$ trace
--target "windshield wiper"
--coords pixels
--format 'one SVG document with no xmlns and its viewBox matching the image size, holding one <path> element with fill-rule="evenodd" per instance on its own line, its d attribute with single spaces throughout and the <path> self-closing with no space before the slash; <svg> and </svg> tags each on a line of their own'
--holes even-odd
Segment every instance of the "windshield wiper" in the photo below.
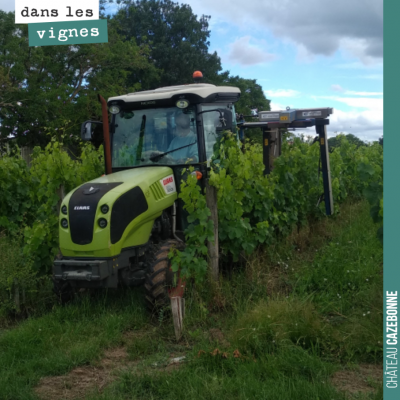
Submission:
<svg viewBox="0 0 400 400">
<path fill-rule="evenodd" d="M 151 156 L 148 158 L 152 161 L 158 161 L 163 157 L 166 155 L 181 149 L 186 148 L 193 145 L 197 143 L 197 141 L 196 141 L 192 143 L 175 149 L 162 153 Z"/>
</svg>

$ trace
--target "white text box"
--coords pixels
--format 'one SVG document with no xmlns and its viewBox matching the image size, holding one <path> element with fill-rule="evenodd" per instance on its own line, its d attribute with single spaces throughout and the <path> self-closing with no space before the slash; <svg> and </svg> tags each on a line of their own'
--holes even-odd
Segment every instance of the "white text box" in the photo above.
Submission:
<svg viewBox="0 0 400 400">
<path fill-rule="evenodd" d="M 99 19 L 99 0 L 67 0 L 62 2 L 51 0 L 15 0 L 15 23 L 32 23 L 47 22 L 68 21 L 97 20 Z"/>
</svg>

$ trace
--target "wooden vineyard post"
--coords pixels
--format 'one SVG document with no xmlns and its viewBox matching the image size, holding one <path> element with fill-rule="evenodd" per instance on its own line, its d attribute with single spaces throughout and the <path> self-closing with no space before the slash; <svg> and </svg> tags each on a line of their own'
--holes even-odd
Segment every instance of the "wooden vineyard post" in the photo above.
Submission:
<svg viewBox="0 0 400 400">
<path fill-rule="evenodd" d="M 269 161 L 269 165 L 270 171 L 272 171 L 274 167 L 274 160 L 280 156 L 281 154 L 280 132 L 279 128 L 273 128 L 275 129 L 271 129 L 270 133 L 271 137 L 270 141 L 271 143 L 270 148 Z"/>
<path fill-rule="evenodd" d="M 185 300 L 183 297 L 185 289 L 186 283 L 180 277 L 175 287 L 170 287 L 168 290 L 168 294 L 170 301 L 173 319 L 174 328 L 175 332 L 176 340 L 179 341 L 182 335 L 183 327 L 183 320 L 185 312 Z"/>
<path fill-rule="evenodd" d="M 173 318 L 174 328 L 175 332 L 176 340 L 179 341 L 182 335 L 183 325 L 183 321 L 185 310 L 185 299 L 179 296 L 175 296 L 177 297 L 171 297 L 170 299 Z"/>
<path fill-rule="evenodd" d="M 213 281 L 218 281 L 219 277 L 219 253 L 218 230 L 218 221 L 217 198 L 217 191 L 215 187 L 209 185 L 208 180 L 206 180 L 206 203 L 211 212 L 210 218 L 214 224 L 214 242 L 208 242 L 208 252 L 210 260 L 211 272 L 211 276 Z"/>
</svg>

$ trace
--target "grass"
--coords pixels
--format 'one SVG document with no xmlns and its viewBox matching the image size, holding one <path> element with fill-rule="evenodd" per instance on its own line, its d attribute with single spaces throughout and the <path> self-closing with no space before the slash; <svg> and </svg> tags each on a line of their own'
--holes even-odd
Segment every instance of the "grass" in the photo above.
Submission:
<svg viewBox="0 0 400 400">
<path fill-rule="evenodd" d="M 45 315 L 29 319 L 0 334 L 0 399 L 36 399 L 34 389 L 41 377 L 65 374 L 77 366 L 94 365 L 99 362 L 105 349 L 125 345 L 131 363 L 130 367 L 116 373 L 118 378 L 101 393 L 95 390 L 86 394 L 87 399 L 263 399 L 299 399 L 342 400 L 350 398 L 331 384 L 330 377 L 338 370 L 351 371 L 363 363 L 381 364 L 382 360 L 382 248 L 375 236 L 377 232 L 370 218 L 368 205 L 364 203 L 348 204 L 343 207 L 340 216 L 325 220 L 294 233 L 287 239 L 248 258 L 245 268 L 235 271 L 231 280 L 224 278 L 217 288 L 196 286 L 187 292 L 184 339 L 178 344 L 174 341 L 172 324 L 165 315 L 150 321 L 144 309 L 141 290 L 105 293 L 93 299 L 88 297 L 66 307 L 56 306 Z M 186 358 L 180 368 L 167 370 L 153 366 L 167 364 L 169 357 L 185 354 Z M 382 399 L 381 385 L 371 381 L 376 389 L 351 397 L 355 399 Z"/>
<path fill-rule="evenodd" d="M 136 291 L 112 296 L 105 295 L 96 301 L 89 298 L 84 299 L 80 302 L 63 307 L 55 306 L 53 311 L 42 317 L 29 319 L 22 323 L 16 328 L 3 332 L 0 337 L 0 399 L 26 399 L 35 398 L 31 390 L 43 376 L 64 374 L 76 366 L 88 364 L 99 359 L 103 349 L 121 344 L 122 332 L 131 329 L 140 329 L 146 324 L 147 317 L 141 304 L 140 294 Z"/>
<path fill-rule="evenodd" d="M 35 290 L 36 284 L 39 280 L 36 273 L 32 268 L 32 262 L 26 259 L 22 253 L 21 241 L 20 237 L 9 238 L 4 233 L 0 231 L 0 322 L 12 313 L 21 312 L 21 308 L 24 308 L 26 303 L 35 297 Z"/>
<path fill-rule="evenodd" d="M 288 351 L 278 356 L 271 356 L 258 359 L 256 363 L 252 360 L 242 360 L 231 358 L 226 359 L 210 356 L 192 360 L 184 367 L 170 374 L 160 373 L 143 375 L 128 372 L 123 374 L 118 382 L 108 388 L 102 396 L 96 395 L 88 398 L 113 399 L 210 399 L 295 399 L 321 398 L 328 398 L 345 399 L 337 396 L 335 390 L 324 382 L 328 376 L 328 368 L 316 358 L 311 358 L 304 354 Z M 302 368 L 296 368 L 301 362 Z"/>
</svg>

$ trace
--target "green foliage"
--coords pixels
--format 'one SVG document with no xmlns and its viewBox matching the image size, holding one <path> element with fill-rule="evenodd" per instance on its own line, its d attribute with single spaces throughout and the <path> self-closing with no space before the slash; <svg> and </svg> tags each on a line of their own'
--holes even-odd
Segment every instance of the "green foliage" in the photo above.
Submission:
<svg viewBox="0 0 400 400">
<path fill-rule="evenodd" d="M 35 255 L 35 263 L 38 270 L 50 267 L 58 250 L 58 214 L 57 205 L 60 200 L 62 190 L 66 193 L 85 182 L 101 175 L 104 168 L 103 163 L 102 146 L 97 153 L 89 144 L 84 145 L 82 149 L 82 162 L 72 160 L 61 144 L 53 138 L 43 151 L 37 146 L 34 150 L 30 174 L 34 187 L 31 196 L 32 201 L 38 205 L 35 210 L 35 219 L 31 225 L 25 227 L 25 235 L 26 243 L 24 250 L 26 255 Z"/>
<path fill-rule="evenodd" d="M 99 92 L 104 98 L 147 89 L 152 89 L 162 86 L 192 83 L 192 75 L 195 70 L 201 70 L 207 83 L 240 87 L 242 93 L 236 108 L 239 113 L 249 115 L 251 109 L 269 110 L 269 101 L 265 97 L 262 87 L 253 80 L 230 75 L 228 70 L 222 73 L 221 61 L 217 53 L 208 53 L 210 31 L 207 17 L 197 18 L 189 5 L 176 3 L 172 1 L 141 0 L 137 1 L 117 1 L 121 8 L 112 16 L 108 16 L 108 43 L 59 46 L 29 47 L 28 38 L 28 28 L 26 24 L 16 25 L 14 12 L 6 13 L 0 10 L 0 46 L 3 50 L 0 54 L 0 118 L 2 122 L 0 129 L 0 137 L 16 136 L 19 145 L 45 146 L 50 140 L 41 127 L 46 126 L 54 130 L 68 122 L 68 135 L 73 138 L 79 135 L 79 124 L 88 119 L 101 120 L 101 106 L 97 99 Z M 101 0 L 101 6 L 104 12 L 107 4 L 114 1 Z M 260 137 L 260 130 L 255 136 Z"/>
<path fill-rule="evenodd" d="M 275 159 L 273 172 L 268 176 L 263 176 L 262 146 L 246 141 L 243 152 L 239 147 L 235 136 L 229 132 L 220 138 L 218 150 L 215 154 L 209 174 L 209 183 L 217 188 L 218 198 L 218 210 L 219 242 L 223 255 L 231 255 L 235 261 L 242 254 L 249 255 L 259 246 L 265 243 L 272 244 L 280 237 L 288 235 L 294 228 L 304 225 L 311 220 L 322 218 L 325 212 L 323 203 L 316 207 L 317 201 L 323 191 L 322 178 L 318 172 L 320 151 L 317 143 L 312 145 L 296 137 L 290 142 L 284 141 L 281 156 Z M 349 196 L 361 198 L 363 195 L 374 200 L 378 199 L 381 188 L 370 174 L 374 171 L 378 173 L 382 171 L 382 147 L 377 144 L 358 147 L 342 136 L 340 147 L 333 152 L 330 157 L 332 189 L 335 208 L 337 214 L 341 203 Z M 193 183 L 183 185 L 180 195 L 190 216 L 188 229 L 185 233 L 190 237 L 185 250 L 177 253 L 173 261 L 175 268 L 180 264 L 184 274 L 190 269 L 190 275 L 205 275 L 205 265 L 203 261 L 193 262 L 194 258 L 206 254 L 206 223 L 209 213 L 198 187 Z M 359 171 L 360 162 L 370 166 L 365 170 L 366 178 Z M 375 203 L 374 210 L 378 210 Z"/>
<path fill-rule="evenodd" d="M 2 121 L 0 128 L 0 137 L 6 137 L 11 133 L 17 137 L 19 145 L 44 145 L 50 140 L 41 127 L 46 126 L 54 130 L 64 125 L 64 121 L 68 121 L 68 134 L 73 137 L 79 135 L 79 124 L 88 119 L 99 119 L 101 115 L 101 106 L 97 99 L 98 92 L 105 97 L 135 91 L 140 88 L 139 80 L 134 80 L 129 84 L 129 78 L 131 74 L 145 73 L 157 75 L 155 68 L 149 60 L 148 48 L 144 45 L 139 47 L 134 40 L 123 40 L 110 23 L 108 28 L 109 42 L 105 43 L 62 46 L 28 47 L 28 24 L 16 25 L 14 12 L 6 13 L 0 10 L 0 46 L 3 50 L 0 54 L 0 117 Z"/>
<path fill-rule="evenodd" d="M 348 134 L 346 135 L 342 134 L 338 134 L 337 136 L 329 138 L 328 141 L 329 148 L 330 150 L 339 147 L 341 144 L 341 139 L 344 138 L 351 144 L 354 144 L 357 148 L 361 146 L 366 146 L 367 144 L 363 141 L 354 135 L 352 134 Z"/>
<path fill-rule="evenodd" d="M 212 82 L 218 77 L 218 72 L 222 69 L 219 57 L 216 52 L 212 54 L 208 53 L 210 31 L 208 29 L 208 23 L 206 19 L 198 20 L 189 5 L 166 0 L 161 1 L 153 0 L 142 0 L 133 2 L 121 0 L 120 4 L 124 5 L 111 20 L 124 40 L 134 40 L 140 45 L 149 45 L 152 60 L 157 69 L 161 71 L 160 77 L 156 79 L 148 75 L 131 74 L 132 82 L 141 82 L 144 89 L 153 89 L 159 86 L 166 86 L 193 82 L 192 75 L 195 70 L 201 70 L 207 82 Z"/>
<path fill-rule="evenodd" d="M 66 193 L 85 182 L 101 175 L 103 168 L 103 152 L 102 147 L 97 151 L 89 143 L 82 146 L 80 159 L 72 160 L 63 145 L 63 141 L 58 142 L 53 134 L 51 141 L 43 150 L 36 146 L 33 152 L 30 169 L 17 152 L 8 154 L 0 158 L 0 226 L 11 238 L 23 235 L 21 250 L 26 258 L 32 260 L 34 270 L 39 273 L 48 272 L 58 250 L 58 206 L 62 192 Z M 61 134 L 60 139 L 64 139 L 65 135 Z"/>
<path fill-rule="evenodd" d="M 29 177 L 27 164 L 15 151 L 6 156 L 0 158 L 0 228 L 7 228 L 8 231 L 14 233 L 18 232 L 24 220 L 24 216 L 28 213 L 32 205 L 29 195 L 32 188 L 32 183 Z"/>
<path fill-rule="evenodd" d="M 184 208 L 189 213 L 188 220 L 189 226 L 185 232 L 186 244 L 186 251 L 172 250 L 169 256 L 172 260 L 172 268 L 175 273 L 181 266 L 181 274 L 187 277 L 193 277 L 200 281 L 205 277 L 207 270 L 207 263 L 206 259 L 208 252 L 207 241 L 214 241 L 213 221 L 209 219 L 211 214 L 208 208 L 207 209 L 205 196 L 201 193 L 201 189 L 195 176 L 190 173 L 194 170 L 192 166 L 187 170 L 183 170 L 183 177 L 186 172 L 186 177 L 181 184 L 181 192 L 180 196 L 185 203 Z"/>
<path fill-rule="evenodd" d="M 247 79 L 236 76 L 230 76 L 228 70 L 220 74 L 217 81 L 211 82 L 217 85 L 238 87 L 241 91 L 241 95 L 239 101 L 235 103 L 235 110 L 239 115 L 250 116 L 252 109 L 256 109 L 259 111 L 266 111 L 270 110 L 270 101 L 266 98 L 262 87 L 257 83 L 255 79 Z M 257 143 L 262 144 L 262 129 L 245 129 L 245 137 Z"/>
<path fill-rule="evenodd" d="M 363 157 L 357 167 L 360 179 L 364 184 L 363 194 L 370 204 L 370 214 L 374 222 L 379 225 L 377 232 L 377 236 L 383 245 L 383 146 L 376 144 L 370 147 L 370 151 Z"/>
<path fill-rule="evenodd" d="M 233 135 L 228 134 L 220 140 L 220 148 L 215 157 L 213 169 L 210 173 L 210 185 L 217 187 L 218 199 L 219 239 L 224 254 L 231 253 L 236 260 L 242 250 L 250 254 L 258 244 L 267 241 L 272 235 L 272 228 L 269 221 L 264 218 L 264 213 L 273 209 L 273 196 L 274 182 L 270 181 L 263 175 L 262 150 L 260 146 L 254 145 L 249 142 L 245 143 L 245 153 L 241 151 Z M 233 241 L 236 245 L 232 246 Z"/>
<path fill-rule="evenodd" d="M 262 86 L 257 83 L 255 79 L 247 79 L 236 76 L 230 76 L 228 71 L 227 71 L 220 74 L 217 82 L 211 82 L 218 85 L 238 87 L 241 91 L 241 95 L 239 101 L 235 105 L 236 112 L 245 115 L 251 115 L 251 110 L 256 109 L 266 111 L 270 110 L 270 100 L 266 99 Z"/>
<path fill-rule="evenodd" d="M 20 311 L 21 307 L 25 305 L 26 298 L 30 296 L 31 293 L 36 291 L 38 281 L 37 274 L 32 267 L 32 260 L 23 254 L 21 243 L 21 236 L 10 238 L 0 233 L 0 317 L 12 311 Z"/>
</svg>

